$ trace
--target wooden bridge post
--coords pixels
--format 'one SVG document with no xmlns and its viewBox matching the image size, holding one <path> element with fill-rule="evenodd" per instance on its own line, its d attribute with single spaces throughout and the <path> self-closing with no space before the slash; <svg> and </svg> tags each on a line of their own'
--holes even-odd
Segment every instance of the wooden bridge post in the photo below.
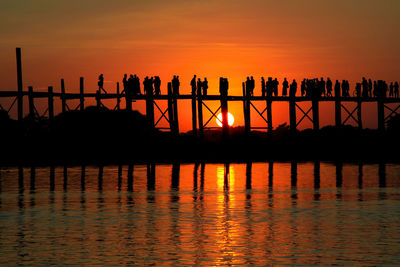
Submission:
<svg viewBox="0 0 400 267">
<path fill-rule="evenodd" d="M 80 110 L 83 111 L 84 109 L 84 78 L 82 77 L 80 77 Z"/>
<path fill-rule="evenodd" d="M 61 99 L 62 113 L 66 112 L 66 101 L 65 88 L 64 79 L 61 79 Z"/>
<path fill-rule="evenodd" d="M 227 89 L 225 93 L 224 91 L 226 90 L 221 90 L 220 88 L 220 92 L 224 92 L 220 95 L 221 106 L 222 120 L 222 132 L 223 138 L 227 138 L 228 136 L 229 129 L 228 120 L 228 108 L 227 93 Z"/>
<path fill-rule="evenodd" d="M 384 99 L 382 96 L 378 96 L 377 103 L 378 121 L 378 129 L 381 133 L 382 132 L 385 130 L 385 124 L 384 103 Z"/>
<path fill-rule="evenodd" d="M 96 104 L 97 108 L 100 108 L 101 106 L 101 90 L 97 90 L 99 91 L 96 91 Z"/>
<path fill-rule="evenodd" d="M 341 105 L 340 94 L 336 94 L 338 92 L 335 92 L 335 126 L 338 128 L 340 128 L 342 126 L 341 113 Z"/>
<path fill-rule="evenodd" d="M 359 97 L 357 104 L 357 113 L 358 127 L 361 131 L 362 128 L 362 104 L 361 97 Z"/>
<path fill-rule="evenodd" d="M 146 93 L 146 117 L 150 124 L 154 127 L 154 104 L 153 91 L 151 90 L 147 90 Z"/>
<path fill-rule="evenodd" d="M 290 124 L 290 128 L 291 132 L 295 133 L 296 131 L 297 124 L 296 117 L 296 103 L 295 96 L 293 95 L 291 95 L 289 99 L 289 108 Z"/>
<path fill-rule="evenodd" d="M 172 86 L 171 82 L 168 82 L 168 117 L 170 128 L 171 132 L 174 133 L 174 117 L 173 107 L 172 100 L 173 102 L 172 90 Z"/>
<path fill-rule="evenodd" d="M 197 120 L 196 103 L 196 90 L 192 90 L 192 97 L 191 101 L 192 107 L 192 132 L 193 136 L 197 136 Z"/>
<path fill-rule="evenodd" d="M 177 135 L 179 135 L 179 128 L 178 111 L 178 103 L 177 98 L 178 100 L 178 94 L 172 94 L 173 98 L 173 106 L 174 128 L 174 133 Z"/>
<path fill-rule="evenodd" d="M 22 121 L 23 117 L 23 90 L 22 71 L 22 67 L 21 52 L 21 48 L 16 48 L 16 52 L 17 70 L 17 88 L 18 92 L 17 97 L 17 105 L 18 121 Z"/>
<path fill-rule="evenodd" d="M 34 87 L 30 86 L 28 88 L 28 94 L 29 110 L 29 116 L 30 118 L 34 118 L 35 113 L 34 100 L 33 92 L 33 88 Z"/>
<path fill-rule="evenodd" d="M 202 109 L 203 111 L 202 94 L 201 90 L 197 90 L 197 98 L 198 118 L 199 130 L 199 134 L 200 138 L 203 138 L 204 136 L 204 131 L 203 116 Z"/>
<path fill-rule="evenodd" d="M 313 129 L 315 130 L 319 130 L 319 99 L 317 97 L 313 97 L 312 102 L 313 121 Z"/>
<path fill-rule="evenodd" d="M 54 101 L 53 96 L 54 98 L 53 92 L 53 88 L 54 87 L 50 86 L 48 88 L 48 117 L 50 121 L 54 119 Z"/>
<path fill-rule="evenodd" d="M 267 125 L 268 129 L 268 133 L 271 133 L 273 128 L 272 119 L 272 100 L 269 98 L 268 97 L 266 104 L 267 102 L 267 115 L 268 127 Z"/>
<path fill-rule="evenodd" d="M 117 82 L 116 95 L 117 93 L 117 102 L 116 109 L 119 110 L 120 110 L 120 100 L 121 102 L 120 97 L 120 91 L 119 82 Z"/>
<path fill-rule="evenodd" d="M 245 82 L 242 83 L 243 93 L 243 100 L 244 114 L 245 130 L 245 134 L 247 135 L 249 134 L 251 130 L 250 111 L 250 97 L 247 92 Z"/>
</svg>

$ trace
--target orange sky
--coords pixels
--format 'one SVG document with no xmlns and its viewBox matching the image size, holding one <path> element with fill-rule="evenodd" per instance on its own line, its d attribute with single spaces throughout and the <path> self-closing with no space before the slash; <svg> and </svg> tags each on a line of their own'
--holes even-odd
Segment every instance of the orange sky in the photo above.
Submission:
<svg viewBox="0 0 400 267">
<path fill-rule="evenodd" d="M 231 95 L 241 94 L 241 82 L 250 74 L 256 78 L 256 92 L 260 92 L 259 83 L 260 76 L 295 79 L 329 76 L 333 79 L 349 79 L 353 90 L 355 81 L 364 76 L 374 79 L 400 80 L 400 23 L 398 18 L 400 2 L 395 0 L 291 1 L 232 0 L 196 1 L 171 0 L 126 1 L 80 1 L 25 0 L 21 1 L 1 1 L 0 6 L 0 90 L 16 90 L 15 46 L 22 47 L 24 88 L 31 85 L 38 90 L 44 90 L 52 84 L 58 92 L 61 77 L 65 79 L 68 90 L 74 92 L 78 90 L 80 76 L 84 76 L 87 91 L 95 92 L 98 73 L 105 73 L 105 88 L 111 91 L 115 90 L 115 83 L 121 80 L 124 73 L 136 73 L 141 77 L 148 75 L 159 75 L 162 80 L 162 92 L 166 92 L 166 84 L 174 74 L 180 75 L 183 93 L 188 93 L 190 80 L 194 74 L 208 77 L 210 87 L 209 94 L 218 93 L 218 77 L 229 77 Z M 273 122 L 275 126 L 288 120 L 288 106 L 276 104 L 273 110 Z M 375 105 L 367 105 L 363 113 L 365 127 L 376 127 Z M 333 106 L 321 105 L 321 125 L 333 124 Z M 243 124 L 242 107 L 239 103 L 228 106 L 230 111 L 235 115 L 236 125 Z M 180 130 L 189 130 L 191 126 L 189 112 L 180 112 Z M 182 103 L 180 111 L 186 109 L 190 103 Z M 261 120 L 254 120 L 254 124 L 261 126 Z M 302 127 L 311 127 L 310 123 Z"/>
</svg>

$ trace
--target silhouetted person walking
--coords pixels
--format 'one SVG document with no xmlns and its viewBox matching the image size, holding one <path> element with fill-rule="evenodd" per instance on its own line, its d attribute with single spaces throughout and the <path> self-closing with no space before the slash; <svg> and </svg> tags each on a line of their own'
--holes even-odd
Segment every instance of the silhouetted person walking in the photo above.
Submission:
<svg viewBox="0 0 400 267">
<path fill-rule="evenodd" d="M 250 95 L 253 96 L 254 92 L 255 85 L 255 81 L 253 77 L 254 76 L 251 76 L 250 83 Z"/>
<path fill-rule="evenodd" d="M 302 83 L 301 81 L 301 96 L 303 97 L 306 93 L 306 79 L 303 79 Z"/>
<path fill-rule="evenodd" d="M 282 92 L 282 96 L 287 96 L 287 92 L 288 94 L 287 90 L 289 87 L 289 85 L 286 77 L 285 76 L 282 86 L 283 84 Z"/>
<path fill-rule="evenodd" d="M 326 83 L 326 94 L 328 97 L 332 97 L 332 82 L 328 76 Z"/>
<path fill-rule="evenodd" d="M 103 86 L 104 86 L 104 78 L 103 74 L 100 74 L 98 78 L 98 85 L 100 93 L 102 91 L 104 91 L 104 93 L 107 93 Z"/>
<path fill-rule="evenodd" d="M 197 83 L 197 89 L 200 94 L 202 90 L 202 82 L 200 78 L 198 78 Z"/>
<path fill-rule="evenodd" d="M 123 94 L 125 92 L 126 95 L 128 92 L 128 81 L 127 74 L 124 74 L 123 81 L 122 79 L 123 85 L 123 90 L 121 94 Z"/>
<path fill-rule="evenodd" d="M 159 76 L 155 76 L 154 80 L 153 84 L 154 82 L 154 89 L 155 95 L 160 95 L 161 93 L 161 81 Z"/>
<path fill-rule="evenodd" d="M 399 83 L 396 81 L 394 85 L 394 97 L 398 98 L 399 96 Z"/>
<path fill-rule="evenodd" d="M 190 83 L 192 91 L 192 94 L 197 92 L 196 87 L 196 75 L 194 75 Z"/>
<path fill-rule="evenodd" d="M 202 82 L 203 95 L 205 96 L 207 95 L 208 85 L 208 81 L 206 77 L 205 76 L 203 83 Z"/>
<path fill-rule="evenodd" d="M 339 81 L 337 79 L 335 83 L 335 89 L 334 87 L 335 91 L 335 97 L 339 97 L 341 96 L 340 92 L 341 90 L 341 86 Z"/>
<path fill-rule="evenodd" d="M 363 77 L 362 82 L 362 97 L 364 97 L 364 98 L 368 97 L 369 87 L 368 81 L 367 81 L 365 77 Z"/>
<path fill-rule="evenodd" d="M 250 90 L 251 92 L 251 82 L 249 77 L 246 78 L 245 86 L 246 88 L 245 87 L 246 91 L 246 96 L 250 96 L 251 95 Z"/>
<path fill-rule="evenodd" d="M 172 81 L 172 87 L 174 96 L 175 95 L 179 95 L 179 89 L 180 85 L 179 76 L 175 76 L 174 74 L 174 77 Z"/>
<path fill-rule="evenodd" d="M 372 90 L 373 88 L 372 81 L 370 78 L 368 81 L 368 96 L 371 97 L 372 97 Z"/>
<path fill-rule="evenodd" d="M 294 78 L 293 81 L 291 85 L 290 84 L 289 96 L 291 97 L 295 97 L 297 90 L 297 83 Z"/>
<path fill-rule="evenodd" d="M 278 89 L 279 83 L 276 77 L 273 82 L 273 91 L 275 96 L 278 96 Z"/>
<path fill-rule="evenodd" d="M 394 96 L 394 86 L 393 82 L 391 82 L 389 88 L 389 96 L 392 97 Z"/>
</svg>

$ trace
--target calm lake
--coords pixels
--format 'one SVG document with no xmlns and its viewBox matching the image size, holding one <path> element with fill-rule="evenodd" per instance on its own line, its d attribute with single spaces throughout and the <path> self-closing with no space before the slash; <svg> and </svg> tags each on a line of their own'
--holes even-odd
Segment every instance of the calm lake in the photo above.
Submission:
<svg viewBox="0 0 400 267">
<path fill-rule="evenodd" d="M 13 168 L 0 168 L 0 265 L 84 265 L 243 265 L 332 265 L 398 265 L 400 260 L 400 164 L 351 164 L 316 162 L 267 162 L 263 163 L 225 164 L 195 164 L 63 167 Z"/>
</svg>

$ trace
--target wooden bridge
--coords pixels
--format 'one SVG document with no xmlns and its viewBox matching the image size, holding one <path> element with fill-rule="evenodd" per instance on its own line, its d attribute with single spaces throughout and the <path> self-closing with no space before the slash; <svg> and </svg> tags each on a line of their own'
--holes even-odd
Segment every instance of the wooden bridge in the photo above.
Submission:
<svg viewBox="0 0 400 267">
<path fill-rule="evenodd" d="M 212 128 L 208 126 L 213 118 L 217 119 L 218 112 L 223 113 L 221 122 L 224 135 L 227 135 L 229 130 L 227 112 L 228 114 L 228 103 L 232 101 L 239 101 L 243 103 L 243 108 L 245 132 L 249 134 L 252 129 L 264 129 L 269 132 L 273 130 L 272 115 L 272 102 L 289 102 L 289 109 L 290 127 L 291 131 L 296 132 L 297 126 L 305 120 L 311 120 L 314 130 L 319 130 L 319 102 L 335 102 L 335 126 L 340 127 L 352 119 L 362 130 L 362 103 L 373 102 L 377 104 L 378 129 L 384 132 L 385 124 L 389 118 L 398 113 L 400 106 L 400 98 L 374 97 L 343 97 L 339 96 L 329 97 L 272 96 L 251 96 L 247 94 L 243 82 L 243 95 L 237 96 L 223 95 L 202 95 L 200 91 L 187 95 L 173 94 L 171 81 L 168 85 L 168 95 L 154 95 L 152 91 L 144 95 L 131 95 L 121 91 L 118 82 L 115 93 L 103 93 L 99 90 L 95 93 L 84 93 L 84 78 L 80 77 L 80 93 L 67 93 L 63 79 L 61 79 L 60 92 L 54 92 L 53 86 L 49 86 L 47 92 L 35 92 L 33 87 L 28 87 L 28 91 L 23 91 L 22 80 L 21 48 L 16 48 L 17 62 L 17 71 L 18 91 L 0 91 L 0 98 L 15 98 L 8 110 L 0 105 L 0 109 L 10 112 L 16 102 L 17 108 L 18 120 L 22 121 L 24 112 L 23 107 L 24 97 L 28 96 L 29 110 L 29 116 L 41 116 L 35 107 L 34 100 L 38 98 L 48 98 L 48 107 L 42 116 L 47 116 L 51 121 L 54 117 L 54 99 L 60 99 L 62 112 L 73 110 L 85 110 L 85 100 L 89 98 L 95 99 L 98 107 L 104 107 L 103 100 L 110 99 L 116 100 L 116 105 L 110 109 L 121 110 L 121 99 L 125 100 L 125 109 L 132 110 L 132 101 L 146 101 L 146 117 L 156 129 L 168 130 L 177 135 L 179 133 L 178 100 L 191 100 L 192 130 L 194 135 L 202 137 L 205 129 Z M 251 109 L 255 110 L 265 123 L 265 127 L 253 127 L 251 123 Z M 221 105 L 215 110 L 211 109 L 207 103 L 211 101 L 218 101 Z M 68 100 L 79 99 L 79 105 L 71 108 L 68 104 Z M 159 105 L 159 101 L 168 101 L 167 109 L 163 110 Z M 298 102 L 305 102 L 310 104 L 308 109 L 304 109 L 299 106 Z M 161 120 L 167 120 L 169 127 L 158 127 Z M 211 113 L 208 119 L 204 120 L 203 108 Z M 356 104 L 355 108 L 350 109 L 345 105 L 352 102 Z M 262 110 L 256 107 L 256 102 L 265 104 Z M 162 114 L 155 119 L 155 108 Z M 396 107 L 392 108 L 388 104 L 395 103 Z M 297 119 L 297 112 L 301 113 L 301 118 Z M 346 115 L 343 120 L 342 116 L 342 109 Z M 385 110 L 389 111 L 387 116 Z"/>
</svg>

